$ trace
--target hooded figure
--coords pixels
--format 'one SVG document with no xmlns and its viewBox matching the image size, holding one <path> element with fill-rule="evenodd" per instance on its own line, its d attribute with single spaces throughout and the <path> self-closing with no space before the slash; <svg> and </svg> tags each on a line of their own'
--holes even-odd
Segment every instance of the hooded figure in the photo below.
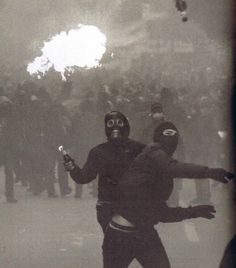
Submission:
<svg viewBox="0 0 236 268">
<path fill-rule="evenodd" d="M 177 147 L 178 143 L 179 134 L 177 129 L 173 123 L 167 121 L 162 123 L 155 129 L 153 137 L 153 141 L 156 143 L 160 143 L 164 151 L 170 156 L 172 156 L 175 151 Z"/>
<path fill-rule="evenodd" d="M 113 212 L 113 205 L 119 196 L 118 186 L 120 178 L 129 167 L 137 155 L 141 152 L 145 145 L 136 141 L 129 139 L 130 126 L 127 118 L 121 113 L 117 111 L 113 111 L 105 115 L 104 121 L 105 123 L 105 133 L 107 137 L 107 142 L 98 145 L 91 149 L 85 164 L 82 168 L 81 168 L 73 162 L 65 163 L 65 167 L 67 171 L 70 171 L 71 178 L 78 184 L 86 184 L 92 181 L 98 177 L 98 191 L 97 214 L 97 219 L 103 230 L 105 232 L 107 225 L 111 219 Z"/>
<path fill-rule="evenodd" d="M 230 174 L 223 169 L 213 169 L 203 166 L 178 162 L 171 157 L 177 147 L 178 141 L 178 131 L 172 122 L 163 122 L 154 130 L 154 143 L 147 145 L 143 151 L 134 160 L 128 169 L 120 179 L 119 184 L 119 197 L 114 208 L 114 213 L 105 234 L 103 245 L 103 254 L 104 268 L 127 268 L 135 257 L 143 267 L 161 267 L 170 268 L 168 257 L 157 232 L 153 226 L 160 222 L 176 222 L 192 218 L 202 217 L 208 219 L 214 218 L 214 206 L 202 205 L 184 208 L 180 207 L 168 207 L 167 202 L 173 190 L 173 178 L 202 178 L 200 179 L 212 178 L 220 182 L 227 183 L 225 177 L 229 177 Z"/>
<path fill-rule="evenodd" d="M 127 118 L 121 113 L 117 111 L 113 111 L 105 115 L 105 120 L 104 118 L 105 124 L 105 131 L 108 141 L 114 142 L 115 143 L 118 141 L 122 141 L 127 140 L 130 132 L 130 126 Z"/>
</svg>

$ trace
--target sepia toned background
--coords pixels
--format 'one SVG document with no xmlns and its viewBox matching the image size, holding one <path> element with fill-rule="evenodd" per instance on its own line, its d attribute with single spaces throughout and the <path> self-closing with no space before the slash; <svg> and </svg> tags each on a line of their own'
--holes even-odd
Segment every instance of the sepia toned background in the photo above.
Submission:
<svg viewBox="0 0 236 268">
<path fill-rule="evenodd" d="M 234 82 L 233 67 L 233 32 L 235 5 L 232 0 L 186 0 L 188 7 L 188 22 L 183 22 L 173 0 L 0 0 L 0 87 L 1 125 L 4 121 L 7 104 L 14 111 L 10 127 L 1 139 L 0 200 L 0 268 L 18 268 L 43 267 L 47 268 L 102 267 L 102 256 L 101 252 L 102 234 L 96 221 L 95 209 L 96 199 L 96 183 L 84 186 L 82 196 L 74 199 L 76 191 L 74 183 L 69 178 L 69 184 L 73 191 L 70 195 L 60 196 L 58 177 L 61 158 L 56 149 L 62 142 L 79 164 L 83 165 L 89 151 L 94 146 L 106 140 L 103 123 L 104 114 L 112 110 L 118 110 L 124 113 L 130 120 L 132 138 L 147 143 L 152 141 L 144 131 L 150 122 L 150 105 L 155 102 L 161 102 L 167 117 L 175 123 L 180 131 L 184 146 L 184 155 L 179 156 L 181 160 L 234 170 L 231 121 L 232 86 Z M 165 246 L 173 268 L 212 268 L 218 267 L 226 245 L 234 233 L 233 184 L 221 185 L 209 180 L 208 185 L 209 190 L 207 200 L 201 201 L 213 204 L 217 210 L 215 219 L 209 221 L 201 219 L 173 224 L 159 224 L 157 228 Z M 78 65 L 65 70 L 64 77 L 52 68 L 43 75 L 30 75 L 26 67 L 41 55 L 45 42 L 50 42 L 55 35 L 77 29 L 78 24 L 96 26 L 106 37 L 106 50 L 100 61 L 100 65 L 94 68 L 83 68 Z M 58 198 L 49 199 L 45 191 L 35 197 L 27 188 L 29 179 L 35 176 L 33 165 L 38 163 L 38 158 L 54 166 L 53 181 Z M 169 201 L 173 205 L 188 206 L 197 195 L 195 182 L 182 179 L 181 183 L 176 183 L 173 198 Z M 6 202 L 5 191 L 5 175 L 4 168 L 7 164 L 14 178 L 14 197 L 18 202 L 14 204 Z M 43 123 L 47 126 L 49 146 L 42 144 L 37 137 Z M 40 114 L 32 104 L 35 98 L 40 101 Z M 26 98 L 22 101 L 20 92 L 24 92 Z M 23 139 L 26 131 L 30 141 Z M 140 267 L 136 261 L 130 267 Z M 68 136 L 62 136 L 65 128 Z"/>
</svg>

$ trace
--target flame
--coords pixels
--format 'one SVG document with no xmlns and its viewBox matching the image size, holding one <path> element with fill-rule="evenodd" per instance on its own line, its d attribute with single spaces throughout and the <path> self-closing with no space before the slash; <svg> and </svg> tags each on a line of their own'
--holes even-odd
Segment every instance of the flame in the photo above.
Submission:
<svg viewBox="0 0 236 268">
<path fill-rule="evenodd" d="M 37 75 L 38 79 L 45 75 L 46 72 L 53 68 L 56 72 L 60 72 L 63 80 L 66 80 L 65 76 L 65 72 L 73 73 L 75 67 L 79 67 L 88 69 L 100 66 L 100 61 L 102 57 L 106 50 L 106 44 L 107 40 L 105 35 L 95 26 L 91 25 L 85 25 L 79 24 L 77 28 L 71 30 L 67 33 L 64 31 L 52 37 L 50 41 L 44 42 L 44 46 L 41 50 L 43 54 L 39 57 L 36 57 L 33 62 L 29 63 L 27 67 L 27 71 L 32 75 Z"/>
</svg>

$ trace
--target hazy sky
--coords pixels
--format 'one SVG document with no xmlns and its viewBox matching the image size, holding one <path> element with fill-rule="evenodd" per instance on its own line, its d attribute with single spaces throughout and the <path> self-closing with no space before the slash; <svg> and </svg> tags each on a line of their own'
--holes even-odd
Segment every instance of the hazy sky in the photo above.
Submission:
<svg viewBox="0 0 236 268">
<path fill-rule="evenodd" d="M 174 6 L 173 0 L 148 0 L 144 1 L 136 0 L 100 0 L 98 1 L 90 0 L 1 0 L 0 5 L 0 57 L 1 63 L 20 64 L 26 64 L 34 59 L 33 58 L 40 55 L 40 48 L 45 40 L 62 31 L 68 31 L 80 23 L 89 24 L 94 24 L 99 27 L 108 36 L 108 42 L 114 46 L 121 47 L 129 44 L 133 42 L 138 42 L 142 43 L 142 39 L 146 39 L 150 29 L 162 27 L 162 34 L 171 39 L 173 35 L 180 36 L 189 36 L 193 38 L 195 34 L 192 30 L 193 28 L 204 35 L 205 30 L 209 33 L 211 38 L 223 39 L 227 36 L 225 29 L 229 29 L 228 20 L 229 16 L 230 0 L 188 0 L 190 21 L 185 25 L 181 22 L 180 17 Z"/>
</svg>

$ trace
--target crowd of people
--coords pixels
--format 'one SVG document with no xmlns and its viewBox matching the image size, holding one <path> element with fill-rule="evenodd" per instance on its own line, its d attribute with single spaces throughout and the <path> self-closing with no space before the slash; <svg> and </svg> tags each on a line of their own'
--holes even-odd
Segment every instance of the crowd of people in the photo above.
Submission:
<svg viewBox="0 0 236 268">
<path fill-rule="evenodd" d="M 214 217 L 215 210 L 211 200 L 214 185 L 229 182 L 224 178 L 234 176 L 224 169 L 230 169 L 229 149 L 230 125 L 228 121 L 227 100 L 223 95 L 223 91 L 207 92 L 201 89 L 198 95 L 183 90 L 165 87 L 154 82 L 146 84 L 137 81 L 134 83 L 123 77 L 110 83 L 100 83 L 97 89 L 86 87 L 80 95 L 76 94 L 75 84 L 71 81 L 63 82 L 57 92 L 34 81 L 23 81 L 10 89 L 3 86 L 0 90 L 0 164 L 3 168 L 5 179 L 5 192 L 6 202 L 17 203 L 14 184 L 19 183 L 35 196 L 46 192 L 49 198 L 63 197 L 73 193 L 75 198 L 82 198 L 83 184 L 89 184 L 91 195 L 99 197 L 96 206 L 98 222 L 104 234 L 103 249 L 103 257 L 104 267 L 127 267 L 135 257 L 145 267 L 155 267 L 161 263 L 164 267 L 170 267 L 169 259 L 157 232 L 153 227 L 160 222 L 175 222 L 199 217 L 209 219 Z M 190 207 L 182 209 L 179 195 L 183 182 L 176 178 L 203 178 L 194 181 L 196 196 L 191 200 Z M 68 163 L 63 163 L 62 154 L 57 150 L 60 145 L 66 148 L 72 158 Z M 75 183 L 72 189 L 69 177 L 73 179 Z M 215 180 L 210 182 L 209 177 Z M 176 161 L 172 158 L 173 153 Z"/>
<path fill-rule="evenodd" d="M 179 158 L 198 163 L 206 163 L 212 165 L 220 164 L 224 166 L 228 163 L 226 139 L 228 124 L 224 121 L 227 117 L 226 101 L 221 90 L 216 90 L 216 92 L 200 90 L 198 94 L 182 89 L 177 90 L 161 86 L 154 80 L 148 83 L 141 82 L 138 78 L 129 80 L 127 75 L 116 79 L 110 83 L 100 83 L 97 89 L 85 87 L 80 95 L 76 94 L 76 84 L 71 81 L 62 82 L 61 88 L 57 90 L 57 95 L 50 87 L 46 88 L 39 82 L 35 83 L 33 79 L 19 83 L 9 87 L 4 82 L 0 90 L 1 148 L 1 165 L 3 166 L 6 179 L 5 192 L 7 202 L 16 202 L 14 191 L 14 183 L 19 182 L 29 190 L 33 195 L 37 195 L 46 190 L 49 197 L 57 197 L 55 182 L 59 182 L 60 196 L 70 194 L 72 190 L 69 186 L 68 179 L 61 162 L 61 156 L 57 149 L 61 144 L 68 149 L 75 159 L 81 164 L 85 162 L 89 148 L 105 140 L 104 131 L 101 126 L 105 113 L 114 110 L 122 112 L 128 117 L 132 130 L 130 136 L 136 140 L 145 143 L 151 142 L 152 132 L 156 124 L 153 115 L 152 104 L 160 103 L 163 116 L 177 125 L 181 136 L 181 147 L 177 154 Z M 203 199 L 210 202 L 210 182 L 203 181 L 203 186 L 196 184 L 196 201 Z M 82 194 L 82 186 L 76 184 L 74 196 L 79 198 Z M 91 184 L 91 194 L 97 196 L 96 181 Z M 208 143 L 215 143 L 214 150 L 206 154 Z M 198 144 L 197 148 L 192 144 Z M 180 185 L 175 189 L 181 189 Z"/>
</svg>

